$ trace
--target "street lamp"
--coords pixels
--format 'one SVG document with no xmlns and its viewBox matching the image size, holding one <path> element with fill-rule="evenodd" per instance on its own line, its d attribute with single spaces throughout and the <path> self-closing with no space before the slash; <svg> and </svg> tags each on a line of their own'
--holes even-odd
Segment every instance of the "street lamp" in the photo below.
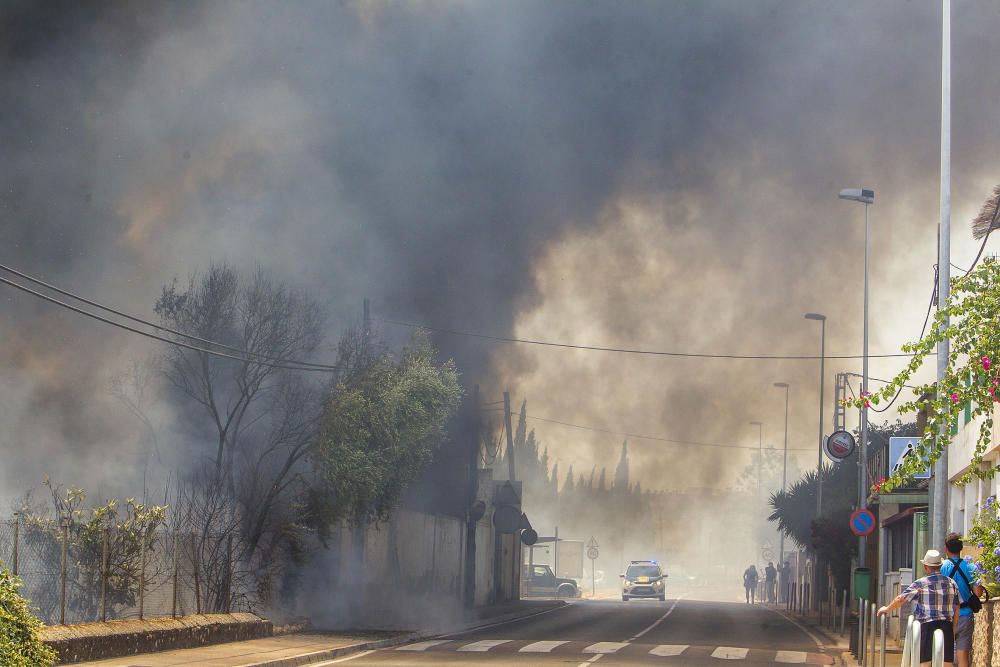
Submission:
<svg viewBox="0 0 1000 667">
<path fill-rule="evenodd" d="M 819 430 L 817 474 L 817 499 L 816 516 L 818 520 L 821 516 L 823 483 L 822 476 L 823 452 L 823 429 L 824 407 L 824 385 L 825 363 L 825 330 L 826 316 L 818 313 L 808 313 L 804 315 L 805 319 L 819 321 L 821 325 L 821 341 L 819 399 Z"/>
<path fill-rule="evenodd" d="M 787 460 L 788 446 L 788 412 L 789 384 L 782 382 L 776 382 L 773 387 L 785 389 L 785 411 L 784 434 L 784 449 L 782 475 L 782 494 L 786 489 Z M 779 537 L 779 563 L 784 563 L 784 553 L 783 549 L 784 541 L 784 532 L 781 531 Z"/>
<path fill-rule="evenodd" d="M 757 487 L 755 499 L 755 512 L 760 510 L 761 501 L 760 494 L 762 470 L 762 431 L 763 423 L 759 421 L 750 421 L 750 425 L 758 427 L 759 433 L 758 459 L 757 462 Z M 758 526 L 756 530 L 759 539 L 761 532 Z M 762 545 L 758 544 L 758 548 Z M 758 553 L 760 553 L 760 549 L 758 549 Z M 754 560 L 756 561 L 756 555 Z"/>
<path fill-rule="evenodd" d="M 875 192 L 869 189 L 857 188 L 840 190 L 839 199 L 861 202 L 865 207 L 864 287 L 863 344 L 862 398 L 867 397 L 868 387 L 869 337 L 869 285 L 870 223 L 869 208 L 874 202 Z M 861 440 L 859 460 L 859 509 L 865 509 L 867 504 L 867 455 L 868 433 L 868 415 L 867 406 L 862 403 L 861 414 Z M 867 541 L 865 537 L 859 537 L 858 567 L 864 567 L 866 559 L 865 553 Z"/>
</svg>

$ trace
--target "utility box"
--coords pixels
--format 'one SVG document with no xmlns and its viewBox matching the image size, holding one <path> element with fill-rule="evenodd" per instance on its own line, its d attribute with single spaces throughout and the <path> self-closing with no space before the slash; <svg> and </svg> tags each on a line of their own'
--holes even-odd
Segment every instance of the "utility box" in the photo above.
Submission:
<svg viewBox="0 0 1000 667">
<path fill-rule="evenodd" d="M 866 600 L 871 600 L 872 587 L 871 576 L 871 570 L 868 568 L 856 567 L 853 574 L 854 582 L 854 595 L 855 599 L 860 598 Z"/>
</svg>

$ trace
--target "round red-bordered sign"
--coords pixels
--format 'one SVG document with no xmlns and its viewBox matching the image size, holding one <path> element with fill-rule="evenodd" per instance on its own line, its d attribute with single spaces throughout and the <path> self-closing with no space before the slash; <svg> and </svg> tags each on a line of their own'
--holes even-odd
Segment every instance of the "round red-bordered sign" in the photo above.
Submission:
<svg viewBox="0 0 1000 667">
<path fill-rule="evenodd" d="M 876 521 L 874 514 L 866 509 L 859 509 L 852 514 L 849 521 L 852 532 L 858 536 L 866 536 L 874 532 Z"/>
</svg>

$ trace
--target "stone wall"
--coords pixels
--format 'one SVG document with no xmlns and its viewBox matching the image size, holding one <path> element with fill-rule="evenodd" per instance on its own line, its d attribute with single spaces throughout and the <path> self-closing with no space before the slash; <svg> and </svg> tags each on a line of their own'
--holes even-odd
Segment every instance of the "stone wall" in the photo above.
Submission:
<svg viewBox="0 0 1000 667">
<path fill-rule="evenodd" d="M 972 663 L 973 667 L 991 667 L 995 665 L 1000 665 L 1000 608 L 994 600 L 985 603 L 981 612 L 975 615 L 973 642 Z"/>
<path fill-rule="evenodd" d="M 271 636 L 274 628 L 270 622 L 248 613 L 195 615 L 173 619 L 126 620 L 59 626 L 45 626 L 41 632 L 42 640 L 58 652 L 60 664 L 140 654 L 150 652 L 193 647 L 224 642 L 248 640 Z"/>
</svg>

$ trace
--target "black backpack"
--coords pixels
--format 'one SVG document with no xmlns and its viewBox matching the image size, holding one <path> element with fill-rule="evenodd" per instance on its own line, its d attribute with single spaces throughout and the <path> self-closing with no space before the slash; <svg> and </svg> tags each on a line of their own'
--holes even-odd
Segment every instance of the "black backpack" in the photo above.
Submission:
<svg viewBox="0 0 1000 667">
<path fill-rule="evenodd" d="M 962 559 L 948 559 L 954 565 L 950 576 L 954 581 L 956 572 L 960 575 L 970 591 L 970 596 L 968 600 L 960 603 L 960 608 L 968 608 L 972 610 L 973 614 L 979 613 L 982 609 L 982 603 L 980 599 L 976 594 L 964 571 L 961 567 Z"/>
</svg>

